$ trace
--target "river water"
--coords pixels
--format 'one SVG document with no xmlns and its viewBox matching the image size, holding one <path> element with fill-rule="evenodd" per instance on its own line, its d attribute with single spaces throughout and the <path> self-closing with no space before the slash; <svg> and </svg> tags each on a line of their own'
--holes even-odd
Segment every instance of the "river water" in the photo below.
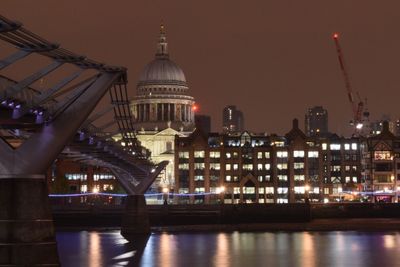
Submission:
<svg viewBox="0 0 400 267">
<path fill-rule="evenodd" d="M 92 267 L 105 266 L 141 266 L 184 267 L 231 266 L 243 267 L 262 266 L 305 266 L 309 267 L 320 266 L 377 266 L 381 267 L 390 266 L 400 266 L 400 232 L 342 232 L 338 231 L 330 232 L 243 232 L 221 233 L 167 233 L 153 234 L 146 240 L 130 243 L 125 240 L 117 231 L 78 231 L 74 232 L 57 232 L 57 237 L 60 259 L 62 266 L 88 266 Z"/>
</svg>

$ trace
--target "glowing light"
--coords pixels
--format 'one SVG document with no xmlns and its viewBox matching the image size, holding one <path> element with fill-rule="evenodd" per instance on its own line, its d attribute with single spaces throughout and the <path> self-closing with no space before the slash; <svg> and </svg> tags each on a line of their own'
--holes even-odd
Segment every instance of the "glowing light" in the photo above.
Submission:
<svg viewBox="0 0 400 267">
<path fill-rule="evenodd" d="M 359 129 L 357 130 L 362 129 L 363 125 L 362 123 L 358 123 L 356 126 L 356 128 Z"/>
<path fill-rule="evenodd" d="M 338 39 L 339 35 L 338 33 L 334 33 L 333 36 L 334 39 Z"/>
<path fill-rule="evenodd" d="M 221 186 L 216 189 L 216 194 L 219 194 L 224 192 L 225 191 L 225 187 L 223 186 Z"/>
<path fill-rule="evenodd" d="M 165 186 L 162 190 L 163 193 L 168 193 L 169 191 L 170 190 L 166 187 Z"/>
<path fill-rule="evenodd" d="M 328 198 L 324 198 L 324 203 L 329 203 L 329 199 Z"/>
<path fill-rule="evenodd" d="M 93 188 L 92 192 L 95 194 L 99 193 L 99 189 L 96 187 L 94 188 Z"/>
<path fill-rule="evenodd" d="M 306 190 L 304 191 L 309 191 L 310 190 L 310 186 L 309 185 L 305 185 L 304 189 Z"/>
<path fill-rule="evenodd" d="M 197 112 L 199 109 L 198 105 L 194 104 L 192 107 L 192 110 L 195 112 Z"/>
</svg>

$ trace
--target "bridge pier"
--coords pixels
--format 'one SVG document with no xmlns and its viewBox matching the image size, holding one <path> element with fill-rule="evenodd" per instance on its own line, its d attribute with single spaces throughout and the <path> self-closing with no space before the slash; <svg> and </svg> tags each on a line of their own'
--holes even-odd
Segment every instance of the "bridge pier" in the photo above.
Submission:
<svg viewBox="0 0 400 267">
<path fill-rule="evenodd" d="M 150 225 L 148 212 L 144 194 L 138 195 L 129 195 L 126 197 L 125 210 L 122 220 L 121 230 L 121 234 L 126 240 L 133 241 L 139 237 L 142 236 L 150 235 L 151 231 L 150 230 Z"/>
<path fill-rule="evenodd" d="M 1 174 L 0 180 L 0 266 L 60 266 L 53 225 L 53 221 L 48 198 L 48 191 L 44 175 L 23 175 Z"/>
</svg>

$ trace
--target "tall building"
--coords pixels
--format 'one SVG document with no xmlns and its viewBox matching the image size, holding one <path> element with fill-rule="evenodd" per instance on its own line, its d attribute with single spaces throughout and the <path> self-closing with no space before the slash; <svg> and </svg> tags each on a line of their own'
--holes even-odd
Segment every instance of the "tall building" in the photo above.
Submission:
<svg viewBox="0 0 400 267">
<path fill-rule="evenodd" d="M 326 109 L 325 109 L 321 106 L 315 106 L 313 107 L 308 109 L 308 110 L 305 116 L 305 132 L 307 136 L 315 136 L 317 135 L 322 136 L 328 134 L 328 113 Z"/>
<path fill-rule="evenodd" d="M 168 187 L 171 191 L 174 186 L 174 141 L 175 135 L 182 136 L 186 136 L 192 132 L 195 127 L 194 112 L 194 98 L 189 95 L 189 88 L 183 70 L 169 58 L 168 45 L 166 37 L 165 27 L 161 25 L 159 37 L 155 57 L 142 71 L 137 84 L 136 95 L 131 103 L 132 112 L 135 119 L 135 127 L 137 131 L 136 135 L 142 146 L 146 147 L 151 153 L 151 160 L 156 163 L 166 160 L 170 162 L 162 174 L 160 178 L 153 187 Z"/>
<path fill-rule="evenodd" d="M 235 107 L 237 106 L 232 105 L 230 106 L 226 106 L 223 110 L 223 132 L 225 133 L 229 133 L 242 132 L 244 129 L 244 117 L 242 112 Z"/>
</svg>

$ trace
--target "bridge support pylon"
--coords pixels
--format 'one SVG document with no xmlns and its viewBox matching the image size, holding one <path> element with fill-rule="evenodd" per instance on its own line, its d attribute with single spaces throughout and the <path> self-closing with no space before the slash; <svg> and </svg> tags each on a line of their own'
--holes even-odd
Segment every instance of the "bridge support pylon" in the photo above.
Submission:
<svg viewBox="0 0 400 267">
<path fill-rule="evenodd" d="M 46 181 L 44 175 L 23 175 L 1 174 L 0 180 L 0 266 L 60 266 L 51 211 L 48 198 L 48 191 Z"/>
<path fill-rule="evenodd" d="M 130 195 L 126 196 L 125 211 L 122 218 L 121 233 L 122 236 L 129 241 L 134 241 L 138 236 L 149 235 L 151 234 L 150 227 L 149 216 L 146 204 L 145 197 L 142 193 L 137 195 Z"/>
</svg>

